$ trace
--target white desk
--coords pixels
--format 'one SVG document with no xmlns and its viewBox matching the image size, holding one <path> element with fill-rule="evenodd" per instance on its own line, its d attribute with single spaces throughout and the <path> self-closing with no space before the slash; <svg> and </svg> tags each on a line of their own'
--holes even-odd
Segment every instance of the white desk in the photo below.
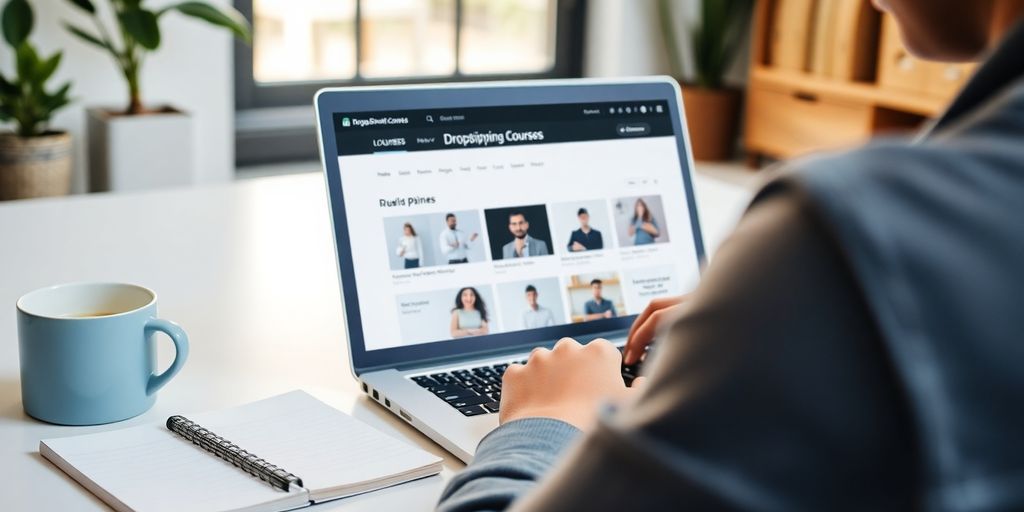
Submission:
<svg viewBox="0 0 1024 512">
<path fill-rule="evenodd" d="M 168 415 L 222 408 L 300 388 L 369 423 L 446 458 L 443 475 L 319 506 L 313 510 L 428 510 L 433 508 L 447 478 L 463 464 L 413 429 L 361 395 L 348 369 L 340 302 L 323 182 L 319 174 L 249 180 L 215 188 L 164 191 L 126 195 L 98 195 L 0 204 L 0 501 L 3 510 L 104 510 L 104 504 L 37 454 L 39 440 L 165 420 Z M 125 281 L 149 286 L 159 294 L 159 316 L 179 322 L 189 334 L 192 354 L 181 373 L 162 390 L 155 406 L 140 417 L 104 427 L 60 427 L 27 418 L 21 407 L 15 303 L 24 292 L 56 283 L 94 280 Z M 709 246 L 714 247 L 734 224 L 751 194 L 738 187 L 698 176 L 698 202 Z M 168 364 L 172 350 L 167 342 L 161 343 L 161 366 Z"/>
</svg>

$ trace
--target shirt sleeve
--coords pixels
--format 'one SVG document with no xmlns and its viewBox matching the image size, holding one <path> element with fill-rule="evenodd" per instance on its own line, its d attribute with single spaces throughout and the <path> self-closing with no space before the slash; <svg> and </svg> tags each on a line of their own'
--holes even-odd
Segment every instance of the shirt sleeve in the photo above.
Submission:
<svg viewBox="0 0 1024 512">
<path fill-rule="evenodd" d="M 510 507 L 517 510 L 633 510 L 685 508 L 693 510 L 751 509 L 766 510 L 830 510 L 841 504 L 844 509 L 910 509 L 916 503 L 908 495 L 917 476 L 911 422 L 872 319 L 839 250 L 797 192 L 767 192 L 747 213 L 732 237 L 722 245 L 698 289 L 661 335 L 642 372 L 651 379 L 636 403 L 602 419 L 596 428 L 558 459 L 531 454 L 551 469 L 530 472 L 536 483 L 518 479 L 513 493 L 503 480 L 489 480 L 491 492 L 517 497 Z M 486 450 L 468 468 L 516 464 L 518 459 Z M 489 502 L 493 510 L 506 502 Z M 459 493 L 446 493 L 446 500 Z"/>
<path fill-rule="evenodd" d="M 438 510 L 445 512 L 496 510 L 505 510 L 512 501 L 535 486 L 535 482 L 554 464 L 559 455 L 579 434 L 579 430 L 567 423 L 547 418 L 529 418 L 511 422 L 499 427 L 485 437 L 477 448 L 474 463 L 454 477 L 442 494 Z"/>
<path fill-rule="evenodd" d="M 453 248 L 449 245 L 447 237 L 447 231 L 441 231 L 439 238 L 439 244 L 442 254 L 448 254 L 452 252 Z"/>
</svg>

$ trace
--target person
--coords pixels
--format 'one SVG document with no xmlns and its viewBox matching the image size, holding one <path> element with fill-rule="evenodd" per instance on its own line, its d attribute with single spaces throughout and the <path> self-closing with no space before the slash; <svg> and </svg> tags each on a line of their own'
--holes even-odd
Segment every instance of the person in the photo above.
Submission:
<svg viewBox="0 0 1024 512">
<path fill-rule="evenodd" d="M 411 223 L 406 222 L 403 226 L 403 235 L 398 241 L 398 246 L 396 252 L 398 256 L 403 258 L 404 268 L 407 269 L 418 268 L 420 265 L 420 259 L 423 254 L 422 245 L 420 239 Z"/>
<path fill-rule="evenodd" d="M 459 290 L 455 298 L 455 306 L 451 312 L 450 333 L 453 338 L 484 335 L 489 334 L 488 319 L 486 305 L 483 299 L 474 287 L 464 287 Z"/>
<path fill-rule="evenodd" d="M 603 282 L 599 279 L 593 279 L 590 283 L 593 298 L 585 302 L 584 307 L 584 320 L 586 321 L 617 317 L 616 312 L 613 302 L 602 297 L 603 289 Z"/>
<path fill-rule="evenodd" d="M 568 244 L 568 250 L 572 252 L 578 252 L 590 250 L 597 250 L 603 248 L 603 240 L 601 232 L 590 227 L 589 222 L 589 212 L 584 208 L 580 208 L 577 213 L 578 220 L 580 225 L 579 229 L 572 231 Z"/>
<path fill-rule="evenodd" d="M 978 54 L 995 41 L 989 28 L 1003 19 L 1017 23 L 943 114 L 912 141 L 890 137 L 844 153 L 808 157 L 784 165 L 755 198 L 732 236 L 717 250 L 697 289 L 686 299 L 654 300 L 634 323 L 623 359 L 610 343 L 561 340 L 552 350 L 536 349 L 525 365 L 510 365 L 504 376 L 498 428 L 481 441 L 471 465 L 452 478 L 439 503 L 440 511 L 502 510 L 514 503 L 516 510 L 916 510 L 953 511 L 1024 510 L 1019 474 L 1024 473 L 1024 409 L 1024 344 L 1020 343 L 1024 325 L 1024 226 L 1020 212 L 1024 193 L 1024 31 L 1019 3 L 984 0 L 876 0 L 876 4 L 893 14 L 906 45 L 919 56 L 958 60 Z M 628 389 L 620 378 L 620 365 L 644 359 L 643 375 Z M 655 332 L 660 332 L 654 352 L 644 352 Z"/>
<path fill-rule="evenodd" d="M 551 310 L 539 304 L 538 299 L 539 295 L 535 286 L 531 284 L 525 288 L 525 294 L 527 305 L 527 309 L 523 311 L 522 316 L 523 329 L 530 329 L 553 326 L 556 325 L 554 316 Z"/>
<path fill-rule="evenodd" d="M 477 239 L 478 234 L 474 232 L 467 237 L 464 232 L 457 228 L 457 219 L 454 213 L 447 213 L 445 217 L 446 226 L 442 231 L 439 237 L 439 245 L 441 253 L 446 256 L 448 264 L 458 264 L 469 263 L 467 251 L 470 243 Z"/>
<path fill-rule="evenodd" d="M 653 244 L 660 235 L 657 224 L 646 203 L 642 198 L 638 198 L 635 203 L 634 208 L 634 212 L 628 230 L 629 236 L 633 237 L 633 241 L 635 246 Z"/>
<path fill-rule="evenodd" d="M 502 253 L 502 259 L 521 258 L 535 256 L 545 256 L 550 254 L 546 242 L 532 237 L 528 234 L 529 224 L 524 213 L 519 211 L 514 211 L 509 214 L 509 223 L 508 227 L 510 232 L 513 236 L 513 240 L 503 246 Z"/>
</svg>

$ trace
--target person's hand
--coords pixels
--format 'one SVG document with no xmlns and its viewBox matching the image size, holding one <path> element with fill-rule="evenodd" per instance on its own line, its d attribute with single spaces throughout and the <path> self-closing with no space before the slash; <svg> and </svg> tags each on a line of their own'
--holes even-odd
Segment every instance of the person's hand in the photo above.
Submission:
<svg viewBox="0 0 1024 512">
<path fill-rule="evenodd" d="M 585 251 L 586 247 L 579 242 L 573 242 L 572 249 L 574 251 Z"/>
<path fill-rule="evenodd" d="M 520 256 L 522 256 L 525 245 L 525 238 L 516 238 L 514 242 L 515 253 Z"/>
<path fill-rule="evenodd" d="M 606 318 L 612 318 L 612 311 L 609 310 L 604 312 L 603 315 Z"/>
<path fill-rule="evenodd" d="M 678 296 L 653 299 L 635 321 L 628 336 L 623 356 L 624 365 L 632 365 L 639 361 L 645 349 L 653 340 L 659 326 L 662 321 L 678 312 L 687 296 Z"/>
<path fill-rule="evenodd" d="M 620 403 L 636 395 L 646 383 L 645 377 L 636 378 L 632 387 L 626 387 L 621 376 L 621 357 L 616 347 L 606 340 L 601 339 L 582 345 L 570 338 L 562 338 L 552 350 L 538 348 L 532 352 L 526 365 L 511 364 L 503 375 L 499 420 L 502 424 L 519 419 L 534 417 L 545 417 L 564 421 L 584 430 L 590 429 L 596 422 L 600 404 L 607 402 Z"/>
</svg>

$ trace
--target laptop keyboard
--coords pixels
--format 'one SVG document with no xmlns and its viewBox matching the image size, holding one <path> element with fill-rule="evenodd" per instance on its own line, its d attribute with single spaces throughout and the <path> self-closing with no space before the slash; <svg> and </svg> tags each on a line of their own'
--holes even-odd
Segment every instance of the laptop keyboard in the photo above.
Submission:
<svg viewBox="0 0 1024 512">
<path fill-rule="evenodd" d="M 501 396 L 502 376 L 509 365 L 515 363 L 526 364 L 526 359 L 507 363 L 415 376 L 410 377 L 415 383 L 429 391 L 467 417 L 498 412 Z M 628 366 L 622 365 L 622 374 L 625 384 L 629 387 L 639 373 L 640 363 Z M 624 349 L 620 347 L 620 352 Z"/>
<path fill-rule="evenodd" d="M 465 416 L 473 416 L 498 412 L 501 395 L 502 376 L 509 365 L 515 362 L 526 364 L 525 360 L 487 366 L 483 366 L 410 377 L 413 381 L 453 407 Z"/>
</svg>

